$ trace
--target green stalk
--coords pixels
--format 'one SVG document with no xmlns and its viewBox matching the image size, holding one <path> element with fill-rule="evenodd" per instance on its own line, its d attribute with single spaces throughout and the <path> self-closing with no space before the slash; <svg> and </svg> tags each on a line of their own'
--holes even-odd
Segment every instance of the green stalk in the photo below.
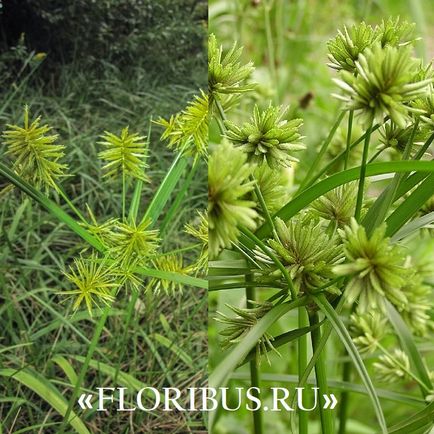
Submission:
<svg viewBox="0 0 434 434">
<path fill-rule="evenodd" d="M 383 200 L 380 204 L 379 208 L 372 223 L 366 227 L 368 235 L 372 234 L 373 230 L 384 221 L 389 210 L 391 205 L 392 205 L 397 191 L 401 182 L 404 178 L 405 174 L 400 173 L 396 173 L 387 191 L 387 193 Z M 419 124 L 419 118 L 415 122 L 415 123 L 403 154 L 402 160 L 408 160 L 410 156 L 414 140 L 415 135 Z"/>
<path fill-rule="evenodd" d="M 347 134 L 346 147 L 345 156 L 344 169 L 347 169 L 349 161 L 350 149 L 351 145 L 352 127 L 353 123 L 354 111 L 350 109 L 349 114 L 348 123 Z"/>
<path fill-rule="evenodd" d="M 368 156 L 370 140 L 372 131 L 373 124 L 372 121 L 367 130 L 365 138 L 361 164 L 360 171 L 359 183 L 357 197 L 355 212 L 355 217 L 357 221 L 359 221 L 362 207 L 363 203 L 364 192 L 366 173 L 367 156 Z"/>
<path fill-rule="evenodd" d="M 68 422 L 73 407 L 76 402 L 83 382 L 85 377 L 92 357 L 95 351 L 102 333 L 105 324 L 111 309 L 111 305 L 107 305 L 104 309 L 102 314 L 96 326 L 93 336 L 92 340 L 88 349 L 86 357 L 82 366 L 76 383 L 74 387 L 72 395 L 69 401 L 68 407 L 58 432 L 58 434 L 64 434 L 66 426 Z"/>
<path fill-rule="evenodd" d="M 326 166 L 305 185 L 304 190 L 311 186 L 319 179 L 330 170 L 329 169 L 346 157 L 345 156 L 346 150 L 344 150 L 330 161 Z M 350 150 L 362 142 L 366 138 L 367 132 L 365 132 L 362 136 L 355 140 L 350 146 Z M 379 129 L 382 124 L 376 124 L 372 129 L 371 133 Z M 385 122 L 388 118 L 386 117 L 383 122 Z"/>
<path fill-rule="evenodd" d="M 322 160 L 324 155 L 336 132 L 336 131 L 341 123 L 345 113 L 344 111 L 341 111 L 338 116 L 334 124 L 327 137 L 324 141 L 319 152 L 317 154 L 315 159 L 311 165 L 297 192 L 297 195 L 310 185 L 315 179 L 313 176 L 317 167 Z"/>
<path fill-rule="evenodd" d="M 327 371 L 325 362 L 324 349 L 320 354 L 315 364 L 315 368 L 316 382 L 320 392 L 319 397 L 324 394 L 328 395 Z M 333 419 L 330 410 L 324 409 L 320 399 L 318 400 L 319 406 L 322 431 L 323 434 L 335 434 Z M 319 327 L 317 327 L 311 332 L 312 346 L 314 353 L 321 340 L 321 332 Z M 318 312 L 314 312 L 309 316 L 311 327 L 316 326 L 319 322 L 319 317 Z"/>
<path fill-rule="evenodd" d="M 264 21 L 266 34 L 267 48 L 268 63 L 270 72 L 270 76 L 276 90 L 274 97 L 275 103 L 278 104 L 279 102 L 279 91 L 277 71 L 276 67 L 275 54 L 275 50 L 272 32 L 272 28 L 270 18 L 270 13 L 271 7 L 268 1 L 264 1 L 263 5 L 264 13 Z"/>
<path fill-rule="evenodd" d="M 76 215 L 81 221 L 83 223 L 87 225 L 87 222 L 83 215 L 81 213 L 70 200 L 67 196 L 66 194 L 61 187 L 58 187 L 58 191 L 60 195 L 64 200 L 65 202 L 69 207 Z"/>
<path fill-rule="evenodd" d="M 253 360 L 249 361 L 250 373 L 251 387 L 259 388 L 260 383 L 260 379 L 258 366 L 259 364 L 258 355 L 256 351 Z M 257 410 L 252 412 L 254 430 L 254 434 L 263 434 L 262 425 L 262 413 L 261 408 Z M 246 290 L 247 307 L 253 307 L 251 301 L 254 301 L 256 296 L 254 287 L 247 287 Z M 246 281 L 248 282 L 252 280 L 252 275 L 246 275 Z M 259 394 L 253 391 L 252 395 L 259 399 Z"/>
<path fill-rule="evenodd" d="M 122 176 L 122 220 L 125 221 L 126 213 L 126 179 L 125 172 L 123 169 Z"/>
<path fill-rule="evenodd" d="M 338 434 L 346 434 L 346 425 L 348 413 L 349 397 L 348 390 L 343 390 L 341 394 L 340 404 L 339 411 L 339 429 Z M 343 365 L 343 369 L 342 378 L 343 382 L 349 383 L 351 379 L 352 366 L 350 361 L 345 361 Z M 344 352 L 348 355 L 347 351 Z"/>
<path fill-rule="evenodd" d="M 307 350 L 308 352 L 307 343 L 307 335 L 302 335 L 298 340 L 298 374 L 299 382 L 306 369 L 307 365 L 307 357 L 308 359 Z M 308 413 L 299 409 L 298 411 L 299 427 L 299 434 L 308 434 Z M 305 307 L 300 307 L 298 310 L 298 328 L 301 329 L 309 325 L 309 321 L 307 312 Z"/>
</svg>

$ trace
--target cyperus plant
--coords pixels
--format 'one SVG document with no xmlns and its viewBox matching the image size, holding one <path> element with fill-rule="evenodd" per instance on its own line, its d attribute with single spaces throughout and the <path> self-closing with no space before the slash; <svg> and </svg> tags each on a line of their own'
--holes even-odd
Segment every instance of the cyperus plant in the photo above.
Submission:
<svg viewBox="0 0 434 434">
<path fill-rule="evenodd" d="M 316 384 L 325 394 L 332 385 L 328 375 L 342 375 L 341 408 L 336 414 L 319 409 L 321 432 L 331 434 L 348 432 L 348 402 L 355 377 L 351 371 L 356 370 L 376 415 L 375 432 L 412 432 L 416 420 L 424 433 L 432 427 L 433 407 L 429 402 L 433 393 L 432 375 L 427 368 L 428 355 L 422 354 L 417 345 L 419 336 L 432 336 L 432 272 L 418 272 L 422 260 L 416 252 L 424 244 L 432 258 L 432 244 L 426 243 L 426 226 L 431 227 L 434 217 L 427 207 L 434 192 L 434 164 L 432 160 L 432 67 L 414 56 L 415 26 L 399 19 L 391 18 L 374 27 L 363 23 L 344 28 L 328 43 L 329 59 L 340 92 L 336 96 L 341 102 L 337 119 L 319 148 L 303 152 L 303 120 L 292 119 L 288 112 L 253 93 L 257 87 L 246 84 L 253 65 L 243 60 L 241 50 L 234 47 L 226 56 L 213 35 L 209 43 L 211 79 L 209 89 L 214 98 L 210 119 L 214 144 L 209 170 L 209 202 L 210 248 L 213 260 L 210 264 L 210 290 L 218 294 L 212 298 L 218 306 L 215 320 L 225 354 L 215 353 L 209 383 L 216 388 L 238 378 L 246 379 L 245 371 L 230 377 L 238 366 L 250 363 L 249 382 L 254 388 L 261 384 L 260 359 L 266 356 L 268 380 L 280 383 L 286 374 L 296 372 L 298 387 L 306 386 L 311 371 L 315 369 Z M 407 389 L 399 394 L 401 404 L 408 391 L 419 387 L 421 412 L 395 427 L 389 427 L 379 397 L 374 370 L 389 381 L 404 381 Z M 299 410 L 298 422 L 289 414 L 291 432 L 306 434 L 310 431 L 306 414 Z M 256 434 L 264 432 L 260 409 L 253 414 L 253 430 Z M 343 131 L 344 149 L 330 151 L 337 131 Z M 227 94 L 235 94 L 239 102 L 236 112 L 227 101 Z M 245 288 L 245 298 L 234 292 L 227 307 L 228 291 Z M 273 41 L 269 22 L 265 21 L 267 42 Z M 210 425 L 215 426 L 222 414 L 211 414 Z M 337 333 L 338 345 L 329 340 L 333 329 Z M 308 334 L 312 342 L 312 357 L 309 364 Z M 280 67 L 280 76 L 285 75 L 284 66 L 274 64 L 269 69 Z M 278 350 L 284 361 L 277 361 L 274 349 Z M 291 180 L 285 177 L 283 170 L 291 170 Z M 347 116 L 347 129 L 339 126 Z M 326 357 L 333 357 L 332 361 L 326 365 Z"/>
</svg>

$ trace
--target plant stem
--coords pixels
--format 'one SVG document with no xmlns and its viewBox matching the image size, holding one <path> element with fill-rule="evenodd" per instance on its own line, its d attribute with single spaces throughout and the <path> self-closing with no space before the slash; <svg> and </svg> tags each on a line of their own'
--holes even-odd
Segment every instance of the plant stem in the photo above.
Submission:
<svg viewBox="0 0 434 434">
<path fill-rule="evenodd" d="M 376 160 L 381 153 L 386 149 L 386 147 L 382 147 L 369 159 L 368 164 L 369 164 Z"/>
<path fill-rule="evenodd" d="M 337 129 L 342 121 L 342 120 L 346 112 L 341 111 L 338 116 L 334 124 L 327 137 L 324 141 L 319 152 L 317 154 L 315 159 L 311 165 L 305 177 L 301 183 L 297 193 L 298 194 L 311 184 L 309 183 L 314 180 L 313 176 L 318 165 L 321 161 L 329 145 L 335 134 Z"/>
<path fill-rule="evenodd" d="M 125 221 L 126 213 L 126 180 L 125 171 L 123 171 L 122 174 L 122 220 Z"/>
<path fill-rule="evenodd" d="M 354 112 L 353 110 L 350 110 L 349 113 L 348 123 L 347 134 L 346 148 L 345 155 L 344 169 L 347 169 L 348 165 L 350 152 L 351 144 L 352 129 Z"/>
<path fill-rule="evenodd" d="M 58 191 L 61 197 L 62 197 L 69 207 L 76 215 L 81 221 L 82 223 L 87 224 L 87 222 L 83 215 L 81 213 L 73 204 L 67 196 L 63 189 L 59 187 Z"/>
<path fill-rule="evenodd" d="M 307 335 L 304 335 L 298 338 L 298 376 L 300 380 L 307 366 Z M 308 413 L 299 409 L 298 411 L 299 425 L 299 434 L 308 434 Z M 300 307 L 298 310 L 298 325 L 299 329 L 303 328 L 309 325 L 309 321 L 306 309 L 305 307 Z"/>
<path fill-rule="evenodd" d="M 427 394 L 431 393 L 430 392 L 429 388 L 414 374 L 409 370 L 402 364 L 384 347 L 378 342 L 377 343 L 377 347 L 388 357 L 393 361 L 395 365 L 401 369 L 410 377 L 417 383 L 418 383 Z"/>
<path fill-rule="evenodd" d="M 348 390 L 344 390 L 341 394 L 339 413 L 339 429 L 338 434 L 346 434 L 346 424 L 348 412 L 349 396 Z M 343 382 L 350 382 L 352 369 L 352 365 L 350 361 L 345 361 L 343 365 L 343 371 L 342 378 Z"/>
<path fill-rule="evenodd" d="M 253 360 L 249 362 L 250 369 L 250 373 L 251 387 L 259 388 L 259 384 L 260 382 L 258 366 L 259 364 L 258 355 L 255 351 L 255 356 Z M 253 415 L 254 434 L 262 434 L 262 414 L 261 409 L 257 409 L 259 410 L 254 411 L 252 417 Z M 256 293 L 254 286 L 250 286 L 245 288 L 246 298 L 246 303 L 248 308 L 253 308 L 252 301 L 254 301 L 256 296 L 255 291 Z M 251 273 L 246 276 L 246 282 L 253 283 Z M 252 393 L 253 396 L 259 398 L 258 393 Z"/>
<path fill-rule="evenodd" d="M 316 175 L 303 187 L 306 189 L 312 185 L 320 178 L 329 171 L 329 169 L 342 160 L 345 156 L 345 150 L 344 150 L 334 158 Z M 366 132 L 351 144 L 350 149 L 352 149 L 360 143 L 366 138 L 367 132 Z M 372 132 L 376 131 L 382 124 L 377 124 L 372 128 Z M 388 118 L 386 117 L 384 121 L 385 123 Z"/>
<path fill-rule="evenodd" d="M 375 218 L 372 223 L 366 227 L 367 234 L 371 235 L 374 229 L 383 222 L 387 215 L 388 211 L 394 200 L 397 191 L 401 182 L 404 178 L 405 175 L 402 173 L 396 173 L 387 191 L 386 195 L 382 201 L 375 216 Z M 411 154 L 411 150 L 413 145 L 415 135 L 419 124 L 418 118 L 415 123 L 403 154 L 402 160 L 408 160 Z"/>
<path fill-rule="evenodd" d="M 365 138 L 360 171 L 359 183 L 357 197 L 355 212 L 355 218 L 358 222 L 360 220 L 360 216 L 363 203 L 364 192 L 366 173 L 367 155 L 368 157 L 370 140 L 372 131 L 373 123 L 371 122 L 367 130 Z"/>
<path fill-rule="evenodd" d="M 275 90 L 274 99 L 276 104 L 280 103 L 279 102 L 279 89 L 277 72 L 276 65 L 275 54 L 275 50 L 272 32 L 270 17 L 270 13 L 271 7 L 268 0 L 263 2 L 264 16 L 264 21 L 266 34 L 267 46 L 268 63 L 270 72 L 270 76 L 274 86 Z"/>
<path fill-rule="evenodd" d="M 315 368 L 316 382 L 320 392 L 320 397 L 324 394 L 328 395 L 327 371 L 325 361 L 324 349 L 320 354 L 315 364 Z M 335 434 L 333 419 L 331 416 L 330 410 L 324 409 L 319 398 L 319 404 L 321 424 L 323 434 Z M 312 346 L 314 353 L 318 346 L 321 340 L 321 335 L 320 326 L 311 331 Z M 319 322 L 319 317 L 318 312 L 314 312 L 309 317 L 311 326 L 316 326 Z"/>
<path fill-rule="evenodd" d="M 79 392 L 83 382 L 92 357 L 95 351 L 99 341 L 101 334 L 111 309 L 111 305 L 107 305 L 104 309 L 102 314 L 96 326 L 93 336 L 92 340 L 88 349 L 87 354 L 81 369 L 71 397 L 69 401 L 68 407 L 58 432 L 58 434 L 64 434 L 66 425 L 69 421 L 69 417 L 71 413 L 73 407 L 78 397 Z"/>
</svg>

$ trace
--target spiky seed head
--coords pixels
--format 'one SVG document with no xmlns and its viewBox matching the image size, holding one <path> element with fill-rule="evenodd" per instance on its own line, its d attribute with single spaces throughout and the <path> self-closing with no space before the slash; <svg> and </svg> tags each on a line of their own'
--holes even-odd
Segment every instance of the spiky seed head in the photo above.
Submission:
<svg viewBox="0 0 434 434">
<path fill-rule="evenodd" d="M 198 272 L 202 272 L 206 273 L 208 268 L 208 252 L 209 248 L 208 243 L 208 218 L 207 211 L 202 212 L 197 210 L 197 218 L 193 221 L 185 225 L 185 232 L 200 241 L 201 245 L 202 243 L 201 250 L 199 256 L 197 260 L 193 266 L 194 271 Z"/>
<path fill-rule="evenodd" d="M 207 157 L 209 113 L 208 107 L 209 103 L 208 96 L 202 90 L 200 96 L 195 96 L 194 100 L 188 103 L 185 109 L 173 116 L 168 120 L 160 118 L 155 122 L 164 127 L 164 131 L 161 137 L 162 140 L 168 140 L 168 148 L 173 148 L 188 155 Z"/>
<path fill-rule="evenodd" d="M 406 353 L 400 349 L 396 349 L 390 354 L 385 354 L 380 356 L 379 361 L 374 363 L 373 366 L 375 368 L 378 379 L 384 382 L 389 383 L 395 383 L 396 381 L 400 381 L 405 380 L 410 378 L 408 373 L 410 372 L 410 362 L 408 357 Z"/>
<path fill-rule="evenodd" d="M 328 66 L 338 71 L 345 70 L 351 73 L 356 73 L 356 63 L 359 59 L 359 55 L 364 52 L 366 48 L 370 47 L 373 43 L 375 39 L 375 33 L 373 28 L 364 22 L 357 25 L 353 25 L 349 28 L 345 26 L 342 30 L 338 30 L 337 36 L 329 41 L 327 45 L 329 53 L 328 56 L 330 62 Z"/>
<path fill-rule="evenodd" d="M 208 86 L 211 104 L 214 99 L 220 95 L 237 94 L 244 93 L 253 90 L 254 86 L 250 84 L 246 84 L 246 81 L 254 70 L 253 63 L 242 64 L 240 60 L 242 53 L 242 48 L 238 48 L 236 42 L 228 52 L 223 53 L 223 48 L 218 43 L 214 34 L 210 34 L 208 44 Z"/>
<path fill-rule="evenodd" d="M 389 333 L 387 320 L 383 313 L 379 311 L 371 311 L 361 314 L 357 312 L 351 315 L 351 320 L 349 329 L 353 340 L 361 352 L 372 353 L 377 349 L 379 342 Z"/>
<path fill-rule="evenodd" d="M 222 248 L 230 247 L 231 243 L 237 241 L 239 233 L 239 224 L 251 229 L 255 228 L 257 213 L 254 208 L 256 204 L 251 200 L 246 199 L 247 195 L 254 189 L 253 182 L 249 178 L 254 168 L 246 162 L 247 156 L 242 150 L 234 148 L 230 143 L 225 142 L 216 148 L 209 158 L 208 173 L 208 213 L 209 235 L 209 246 L 211 258 L 215 258 Z"/>
<path fill-rule="evenodd" d="M 250 302 L 254 306 L 250 308 L 241 308 L 229 305 L 225 305 L 237 316 L 232 317 L 217 311 L 216 321 L 227 326 L 218 333 L 223 337 L 221 344 L 223 351 L 242 341 L 244 337 L 273 306 L 273 304 L 268 302 L 262 303 L 254 302 Z M 263 336 L 259 338 L 256 347 L 257 360 L 260 364 L 260 356 L 264 354 L 269 365 L 270 361 L 268 354 L 271 350 L 280 355 L 274 347 L 272 343 L 274 339 L 271 334 L 265 332 Z"/>
<path fill-rule="evenodd" d="M 388 115 L 398 127 L 405 128 L 409 118 L 409 113 L 413 110 L 410 105 L 412 101 L 425 94 L 433 78 L 422 80 L 417 79 L 421 64 L 415 59 L 411 57 L 411 47 L 396 47 L 388 45 L 384 47 L 377 43 L 370 48 L 366 49 L 364 53 L 360 54 L 356 66 L 357 74 L 353 75 L 347 71 L 342 71 L 339 79 L 333 79 L 342 91 L 342 95 L 333 95 L 346 103 L 346 109 L 355 111 L 359 113 L 365 125 L 369 125 L 375 120 L 381 123 L 384 116 Z"/>
<path fill-rule="evenodd" d="M 415 38 L 414 33 L 416 27 L 415 23 L 410 23 L 406 21 L 402 21 L 399 17 L 394 18 L 390 17 L 386 20 L 383 19 L 381 24 L 375 28 L 375 38 L 380 42 L 383 47 L 387 45 L 396 46 L 403 46 L 412 44 L 420 38 Z"/>
<path fill-rule="evenodd" d="M 138 265 L 143 265 L 147 263 L 150 256 L 154 255 L 159 243 L 158 230 L 149 229 L 152 220 L 146 219 L 137 224 L 134 220 L 130 222 L 117 222 L 113 230 L 110 251 L 112 256 L 124 267 L 130 269 Z"/>
<path fill-rule="evenodd" d="M 353 217 L 350 225 L 339 231 L 343 242 L 345 254 L 347 260 L 345 264 L 337 265 L 333 269 L 336 274 L 350 276 L 345 295 L 350 305 L 358 300 L 358 308 L 361 313 L 377 309 L 383 310 L 385 306 L 384 301 L 388 300 L 401 310 L 408 301 L 402 289 L 409 272 L 404 266 L 405 257 L 401 249 L 396 244 L 392 244 L 385 235 L 386 225 L 377 228 L 370 237 L 367 236 L 365 228 L 357 223 Z"/>
<path fill-rule="evenodd" d="M 185 267 L 183 263 L 183 258 L 181 255 L 171 254 L 169 255 L 163 255 L 152 260 L 152 263 L 155 269 L 166 272 L 176 273 L 182 275 L 189 275 L 189 268 Z M 172 295 L 181 294 L 183 290 L 183 285 L 184 284 L 162 278 L 155 278 L 150 279 L 146 289 L 156 294 L 163 292 L 167 295 Z"/>
<path fill-rule="evenodd" d="M 268 240 L 268 244 L 288 271 L 297 292 L 316 292 L 336 277 L 333 271 L 333 266 L 342 262 L 344 258 L 342 248 L 337 242 L 337 238 L 327 234 L 321 222 L 305 215 L 298 218 L 294 218 L 286 223 L 279 218 L 275 218 L 275 229 L 274 238 Z M 269 256 L 258 248 L 255 252 L 257 260 L 268 266 L 258 272 L 266 275 L 271 273 L 274 280 L 279 271 Z M 337 288 L 332 285 L 325 289 L 330 292 L 337 292 Z"/>
<path fill-rule="evenodd" d="M 99 258 L 96 253 L 92 253 L 92 255 L 86 258 L 84 257 L 74 258 L 74 263 L 69 268 L 69 272 L 64 272 L 66 279 L 73 285 L 73 289 L 61 292 L 62 295 L 76 296 L 72 309 L 77 310 L 83 302 L 91 315 L 93 307 L 99 307 L 100 302 L 107 305 L 111 304 L 114 300 L 113 292 L 122 285 L 117 282 L 113 267 L 107 266 L 107 262 L 103 258 Z"/>
<path fill-rule="evenodd" d="M 45 124 L 41 125 L 41 116 L 31 121 L 27 104 L 24 108 L 24 125 L 21 127 L 17 125 L 7 125 L 7 129 L 2 134 L 4 142 L 7 146 L 6 155 L 10 155 L 14 158 L 13 165 L 13 170 L 19 175 L 36 187 L 45 189 L 46 193 L 51 187 L 59 191 L 58 181 L 63 175 L 68 166 L 59 162 L 64 155 L 64 146 L 55 144 L 58 135 L 49 134 L 52 128 Z"/>
<path fill-rule="evenodd" d="M 356 183 L 349 183 L 338 187 L 328 192 L 312 203 L 311 207 L 314 214 L 324 219 L 335 223 L 338 228 L 350 224 L 352 216 L 353 218 L 357 194 L 357 187 Z"/>
<path fill-rule="evenodd" d="M 237 147 L 243 150 L 247 154 L 248 159 L 251 163 L 260 165 L 266 163 L 270 168 L 275 169 L 282 167 L 289 167 L 291 163 L 299 161 L 291 153 L 304 150 L 305 146 L 300 143 L 301 136 L 298 130 L 302 124 L 302 119 L 295 119 L 288 121 L 284 118 L 288 109 L 286 108 L 269 106 L 266 110 L 261 111 L 256 104 L 251 120 L 240 127 L 230 121 L 225 122 L 227 130 L 226 137 Z"/>
<path fill-rule="evenodd" d="M 129 127 L 125 127 L 119 136 L 106 131 L 98 143 L 106 149 L 97 154 L 101 160 L 105 162 L 102 168 L 105 173 L 104 177 L 116 177 L 124 175 L 145 181 L 150 180 L 144 172 L 148 166 L 146 163 L 147 155 L 147 146 L 146 137 L 129 133 Z"/>
</svg>

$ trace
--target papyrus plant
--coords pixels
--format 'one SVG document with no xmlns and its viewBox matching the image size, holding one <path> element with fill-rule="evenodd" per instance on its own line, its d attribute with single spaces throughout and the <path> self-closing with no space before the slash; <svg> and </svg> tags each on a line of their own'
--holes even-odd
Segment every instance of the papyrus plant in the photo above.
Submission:
<svg viewBox="0 0 434 434">
<path fill-rule="evenodd" d="M 389 19 L 374 27 L 363 23 L 342 29 L 328 44 L 329 60 L 337 87 L 334 97 L 342 101 L 337 120 L 310 164 L 297 165 L 298 160 L 305 158 L 301 119 L 290 119 L 283 107 L 259 100 L 255 106 L 246 95 L 256 87 L 251 81 L 252 63 L 243 63 L 240 49 L 233 48 L 226 54 L 212 35 L 209 42 L 210 113 L 220 138 L 212 145 L 209 163 L 210 292 L 245 288 L 245 306 L 229 306 L 228 313 L 216 313 L 223 349 L 230 349 L 211 373 L 210 386 L 225 386 L 236 367 L 250 362 L 250 385 L 258 387 L 263 357 L 272 367 L 275 356 L 270 352 L 291 341 L 297 341 L 298 386 L 305 387 L 312 369 L 322 394 L 328 393 L 329 383 L 324 349 L 333 330 L 337 334 L 348 361 L 340 366 L 345 384 L 350 384 L 354 367 L 375 410 L 377 432 L 414 432 L 415 425 L 429 431 L 434 416 L 433 375 L 416 345 L 418 337 L 431 338 L 434 326 L 432 319 L 432 256 L 427 261 L 413 254 L 410 247 L 417 239 L 423 244 L 432 234 L 423 229 L 434 221 L 434 213 L 425 211 L 434 191 L 434 165 L 431 146 L 434 139 L 432 117 L 433 69 L 414 56 L 414 26 L 399 19 Z M 374 371 L 386 382 L 405 382 L 420 389 L 419 412 L 393 429 L 385 418 L 376 383 L 366 366 L 366 353 L 375 357 Z M 346 433 L 346 404 L 350 387 L 344 387 L 339 413 L 319 409 L 322 433 L 330 434 L 340 433 Z M 276 336 L 269 330 L 289 311 L 297 317 L 298 327 Z M 301 411 L 291 421 L 293 432 L 309 433 L 307 413 Z M 343 151 L 331 150 L 334 135 L 347 118 Z M 253 417 L 254 433 L 264 432 L 261 414 L 258 410 Z M 383 179 L 371 189 L 367 179 L 376 175 Z M 296 183 L 283 175 L 288 168 L 296 173 Z M 210 428 L 216 423 L 221 412 L 210 415 Z M 307 346 L 310 334 L 313 353 L 309 362 Z M 234 110 L 233 99 L 243 102 L 241 111 Z M 397 401 L 406 404 L 403 393 Z M 264 171 L 271 173 L 264 179 Z"/>
</svg>

